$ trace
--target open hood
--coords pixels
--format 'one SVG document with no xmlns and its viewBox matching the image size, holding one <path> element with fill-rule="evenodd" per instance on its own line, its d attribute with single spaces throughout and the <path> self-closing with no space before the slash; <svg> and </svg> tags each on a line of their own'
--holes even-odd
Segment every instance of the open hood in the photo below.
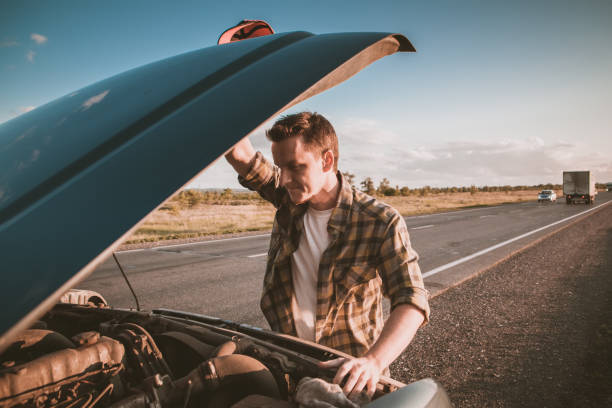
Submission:
<svg viewBox="0 0 612 408">
<path fill-rule="evenodd" d="M 128 71 L 72 93 L 0 125 L 0 241 L 2 280 L 0 287 L 0 351 L 13 335 L 27 327 L 53 305 L 64 292 L 85 277 L 131 233 L 146 216 L 262 123 L 293 105 L 345 80 L 375 60 L 398 51 L 415 51 L 409 41 L 401 35 L 384 33 L 348 33 L 317 35 L 305 32 L 293 32 L 267 36 L 193 51 Z"/>
</svg>

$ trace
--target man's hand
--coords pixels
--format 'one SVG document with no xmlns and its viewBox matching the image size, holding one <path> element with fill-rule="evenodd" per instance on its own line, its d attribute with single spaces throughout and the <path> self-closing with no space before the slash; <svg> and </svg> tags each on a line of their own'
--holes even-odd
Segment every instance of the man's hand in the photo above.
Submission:
<svg viewBox="0 0 612 408">
<path fill-rule="evenodd" d="M 339 367 L 332 383 L 341 385 L 344 379 L 346 380 L 342 388 L 344 393 L 350 398 L 354 398 L 365 389 L 369 398 L 373 396 L 383 368 L 381 368 L 376 360 L 370 357 L 363 357 L 354 359 L 340 358 L 319 363 L 320 368 L 332 368 Z"/>
<path fill-rule="evenodd" d="M 241 176 L 245 177 L 251 167 L 251 163 L 254 158 L 256 153 L 248 137 L 245 137 L 239 142 L 229 151 L 227 152 L 225 156 L 227 160 Z"/>
<path fill-rule="evenodd" d="M 346 377 L 346 382 L 342 390 L 347 394 L 358 395 L 366 386 L 369 397 L 374 394 L 381 372 L 397 358 L 409 343 L 424 320 L 424 313 L 412 304 L 401 304 L 393 309 L 383 328 L 381 335 L 372 347 L 363 357 L 351 359 L 341 358 L 319 363 L 320 368 L 339 368 L 333 382 L 339 385 Z"/>
</svg>

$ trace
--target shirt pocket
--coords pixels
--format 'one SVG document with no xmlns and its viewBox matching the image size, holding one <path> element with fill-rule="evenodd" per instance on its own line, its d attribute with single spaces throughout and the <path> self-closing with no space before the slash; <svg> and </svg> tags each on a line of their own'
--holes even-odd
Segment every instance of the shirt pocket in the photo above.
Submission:
<svg viewBox="0 0 612 408">
<path fill-rule="evenodd" d="M 363 302 L 364 298 L 370 295 L 381 282 L 375 267 L 367 263 L 358 263 L 337 269 L 334 276 L 335 296 L 337 304 Z"/>
</svg>

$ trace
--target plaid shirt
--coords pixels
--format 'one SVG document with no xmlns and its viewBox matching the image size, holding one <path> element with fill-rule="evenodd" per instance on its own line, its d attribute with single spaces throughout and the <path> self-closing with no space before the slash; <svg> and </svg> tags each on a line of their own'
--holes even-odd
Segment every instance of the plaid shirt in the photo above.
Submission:
<svg viewBox="0 0 612 408">
<path fill-rule="evenodd" d="M 322 254 L 318 272 L 315 341 L 354 356 L 361 356 L 374 344 L 381 332 L 384 324 L 382 302 L 382 295 L 389 297 L 392 309 L 400 304 L 412 304 L 424 312 L 427 322 L 429 318 L 428 293 L 425 289 L 418 263 L 418 255 L 411 247 L 405 222 L 395 209 L 349 186 L 339 171 L 338 173 L 341 184 L 338 199 L 327 226 L 330 237 L 330 245 Z M 308 204 L 295 205 L 290 201 L 287 191 L 279 185 L 280 170 L 257 152 L 254 163 L 246 176 L 238 178 L 241 184 L 257 192 L 277 208 L 269 248 L 261 302 L 262 311 L 273 330 L 297 336 L 291 309 L 293 290 L 291 267 L 291 254 L 297 249 L 303 228 L 303 217 Z"/>
</svg>

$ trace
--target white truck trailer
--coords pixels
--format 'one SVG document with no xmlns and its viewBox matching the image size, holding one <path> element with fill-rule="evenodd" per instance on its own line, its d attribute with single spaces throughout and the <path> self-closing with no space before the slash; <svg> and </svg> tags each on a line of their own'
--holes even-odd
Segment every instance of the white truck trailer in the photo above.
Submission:
<svg viewBox="0 0 612 408">
<path fill-rule="evenodd" d="M 593 204 L 596 194 L 595 182 L 590 171 L 563 171 L 563 192 L 565 196 L 567 204 L 572 204 L 578 202 L 583 202 L 586 204 Z"/>
</svg>

